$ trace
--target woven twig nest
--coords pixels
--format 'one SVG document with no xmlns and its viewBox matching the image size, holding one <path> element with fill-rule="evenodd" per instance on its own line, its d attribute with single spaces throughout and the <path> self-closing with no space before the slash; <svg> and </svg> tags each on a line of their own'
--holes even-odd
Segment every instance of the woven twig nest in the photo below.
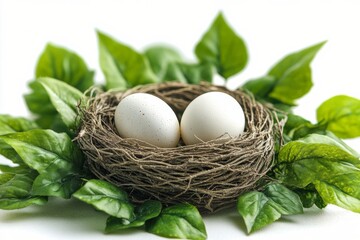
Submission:
<svg viewBox="0 0 360 240">
<path fill-rule="evenodd" d="M 96 177 L 103 179 L 124 189 L 128 192 L 133 201 L 140 202 L 150 199 L 156 199 L 165 204 L 172 204 L 182 202 L 187 202 L 196 206 L 203 212 L 210 212 L 233 206 L 240 194 L 257 188 L 261 179 L 265 176 L 271 166 L 274 155 L 274 135 L 276 127 L 274 124 L 271 112 L 264 106 L 242 91 L 231 91 L 224 88 L 208 84 L 192 85 L 172 82 L 138 87 L 122 92 L 114 92 L 100 93 L 90 99 L 87 105 L 86 109 L 82 109 L 82 122 L 77 139 L 78 144 L 86 156 L 86 162 L 90 170 Z M 134 139 L 123 139 L 118 134 L 114 122 L 114 114 L 116 107 L 121 99 L 130 94 L 137 92 L 146 92 L 159 97 L 167 103 L 175 112 L 180 119 L 183 112 L 189 103 L 198 96 L 208 91 L 219 91 L 228 93 L 238 101 L 244 110 L 246 122 L 245 132 L 238 137 L 225 143 L 207 142 L 187 146 L 180 142 L 176 148 L 160 148 L 140 142 Z"/>
</svg>

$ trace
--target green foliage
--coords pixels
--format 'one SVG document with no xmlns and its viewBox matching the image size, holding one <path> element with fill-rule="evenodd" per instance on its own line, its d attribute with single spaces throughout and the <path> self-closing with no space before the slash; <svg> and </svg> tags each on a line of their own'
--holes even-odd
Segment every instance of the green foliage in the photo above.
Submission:
<svg viewBox="0 0 360 240">
<path fill-rule="evenodd" d="M 53 106 L 61 118 L 63 122 L 67 127 L 69 129 L 75 131 L 77 130 L 79 120 L 77 107 L 81 99 L 85 102 L 83 95 L 80 91 L 73 87 L 61 81 L 55 79 L 49 78 L 40 78 L 36 80 L 43 86 L 43 87 L 47 93 Z"/>
<path fill-rule="evenodd" d="M 321 43 L 314 45 L 297 52 L 288 55 L 282 59 L 273 67 L 269 71 L 266 76 L 246 82 L 242 87 L 243 88 L 253 93 L 258 98 L 275 104 L 279 102 L 291 106 L 295 105 L 295 100 L 300 98 L 310 91 L 313 84 L 311 70 L 310 66 L 311 62 L 317 53 L 326 42 L 321 42 Z"/>
<path fill-rule="evenodd" d="M 118 231 L 124 229 L 139 227 L 143 226 L 148 220 L 158 217 L 161 212 L 162 206 L 162 205 L 159 201 L 149 200 L 138 206 L 136 207 L 134 213 L 135 214 L 134 218 L 130 219 L 119 218 L 111 216 L 107 219 L 105 232 L 111 232 Z"/>
<path fill-rule="evenodd" d="M 227 79 L 228 78 L 243 70 L 246 65 L 248 59 L 248 55 L 245 43 L 241 37 L 237 35 L 234 31 L 228 24 L 225 20 L 224 16 L 220 13 L 214 21 L 208 30 L 197 44 L 195 48 L 195 53 L 198 58 L 201 62 L 206 62 L 210 63 L 215 66 L 217 70 L 220 75 Z"/>
<path fill-rule="evenodd" d="M 28 130 L 39 128 L 36 123 L 32 121 L 25 118 L 19 117 L 13 117 L 9 115 L 0 115 L 0 135 L 4 135 L 10 133 L 27 131 Z"/>
<path fill-rule="evenodd" d="M 86 182 L 86 184 L 73 194 L 74 197 L 93 206 L 97 209 L 117 218 L 131 220 L 135 217 L 134 212 L 134 206 L 129 202 L 127 194 L 125 192 L 111 184 L 105 181 L 93 179 Z"/>
<path fill-rule="evenodd" d="M 242 195 L 238 198 L 237 207 L 238 211 L 243 218 L 247 229 L 248 233 L 258 230 L 266 226 L 279 219 L 283 215 L 287 215 L 298 214 L 303 213 L 303 207 L 301 201 L 299 197 L 296 193 L 292 191 L 280 184 L 274 183 L 266 186 L 263 192 L 254 191 L 246 193 Z"/>
<path fill-rule="evenodd" d="M 207 236 L 205 226 L 201 216 L 197 209 L 193 206 L 189 204 L 180 204 L 163 209 L 158 217 L 151 220 L 146 223 L 146 230 L 151 233 L 161 236 L 169 238 L 192 239 L 206 239 Z"/>
<path fill-rule="evenodd" d="M 167 70 L 169 65 L 170 64 L 183 62 L 183 60 L 179 52 L 178 52 L 174 49 L 168 46 L 167 46 L 157 45 L 159 46 L 154 46 L 146 49 L 144 53 L 145 56 L 148 60 L 150 64 L 151 68 L 158 78 L 162 80 L 167 80 L 165 76 Z"/>
<path fill-rule="evenodd" d="M 31 192 L 32 187 L 32 183 L 38 174 L 33 170 L 23 167 L 10 167 L 2 165 L 0 167 L 0 209 L 9 210 L 24 208 L 33 204 L 38 205 L 42 205 L 46 203 L 47 199 L 46 197 L 34 196 Z"/>
<path fill-rule="evenodd" d="M 213 66 L 211 64 L 207 63 L 192 64 L 178 63 L 172 63 L 170 64 L 169 64 L 166 72 L 164 78 L 165 81 L 177 81 L 185 83 L 195 84 L 199 84 L 202 81 L 209 82 L 211 83 L 213 78 L 214 70 Z"/>
<path fill-rule="evenodd" d="M 78 174 L 81 170 L 82 166 L 82 154 L 78 148 L 76 147 L 67 134 L 62 134 L 47 130 L 35 129 L 24 132 L 12 133 L 0 136 L 0 140 L 5 142 L 9 146 L 16 151 L 24 163 L 32 169 L 36 170 L 40 174 L 34 179 L 34 183 L 32 191 L 35 195 L 44 196 L 53 196 L 66 198 L 70 198 L 71 194 L 79 188 L 80 180 Z"/>
<path fill-rule="evenodd" d="M 18 132 L 23 132 L 29 130 L 39 128 L 33 121 L 18 117 L 12 117 L 8 115 L 0 115 L 0 150 L 0 154 L 11 161 L 18 166 L 12 167 L 5 165 L 0 165 L 0 209 L 10 210 L 22 208 L 35 204 L 40 205 L 46 203 L 47 199 L 46 197 L 42 197 L 36 196 L 31 192 L 34 179 L 38 176 L 37 172 L 29 168 L 23 161 L 16 151 L 1 138 L 3 136 Z"/>
<path fill-rule="evenodd" d="M 317 119 L 319 122 L 323 122 L 327 125 L 327 129 L 331 131 L 336 135 L 341 138 L 354 138 L 360 136 L 360 100 L 355 98 L 343 95 L 339 95 L 331 98 L 324 102 L 317 110 Z"/>
<path fill-rule="evenodd" d="M 360 183 L 360 160 L 330 138 L 322 135 L 312 134 L 305 138 L 294 141 L 287 144 L 281 148 L 277 159 L 278 163 L 275 170 L 277 174 L 277 178 L 287 185 L 298 188 L 305 188 L 310 184 L 312 184 L 325 203 L 334 204 L 349 210 L 356 212 L 360 212 L 360 188 L 358 187 Z"/>
<path fill-rule="evenodd" d="M 105 76 L 107 89 L 117 89 L 122 90 L 133 87 L 140 84 L 155 83 L 159 81 L 158 78 L 152 70 L 147 58 L 133 49 L 98 31 L 97 33 L 99 44 L 99 50 L 100 54 L 99 59 L 101 68 Z"/>
<path fill-rule="evenodd" d="M 94 71 L 89 70 L 82 58 L 75 53 L 64 48 L 48 44 L 41 55 L 36 66 L 35 80 L 29 83 L 29 85 L 31 92 L 24 96 L 28 108 L 36 117 L 36 121 L 39 126 L 45 129 L 52 129 L 58 132 L 66 132 L 67 128 L 61 117 L 57 113 L 57 109 L 53 104 L 53 99 L 50 98 L 49 94 L 43 86 L 37 79 L 52 78 L 63 82 L 83 92 L 95 84 L 93 79 Z"/>
<path fill-rule="evenodd" d="M 89 70 L 85 62 L 80 56 L 75 53 L 64 48 L 60 47 L 50 44 L 48 44 L 41 55 L 36 66 L 36 78 L 47 77 L 55 78 L 67 83 L 83 92 L 95 84 L 93 78 L 94 72 Z"/>
</svg>

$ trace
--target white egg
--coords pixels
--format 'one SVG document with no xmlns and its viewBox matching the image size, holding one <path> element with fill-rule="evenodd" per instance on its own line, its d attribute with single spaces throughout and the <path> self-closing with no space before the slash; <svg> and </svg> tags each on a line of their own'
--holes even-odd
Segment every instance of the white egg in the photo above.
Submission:
<svg viewBox="0 0 360 240">
<path fill-rule="evenodd" d="M 243 133 L 245 126 L 245 118 L 243 110 L 239 103 L 231 96 L 222 92 L 208 92 L 197 97 L 188 105 L 183 114 L 180 125 L 182 140 L 188 145 L 209 141 L 217 139 L 216 142 L 221 143 L 225 142 L 232 138 L 236 138 Z"/>
<path fill-rule="evenodd" d="M 174 147 L 177 145 L 180 138 L 180 129 L 178 120 L 174 112 L 169 105 L 159 98 L 150 94 L 144 93 L 134 93 L 121 100 L 116 109 L 115 114 L 115 124 L 120 136 L 124 138 L 134 138 L 151 144 L 160 147 L 167 148 Z"/>
</svg>

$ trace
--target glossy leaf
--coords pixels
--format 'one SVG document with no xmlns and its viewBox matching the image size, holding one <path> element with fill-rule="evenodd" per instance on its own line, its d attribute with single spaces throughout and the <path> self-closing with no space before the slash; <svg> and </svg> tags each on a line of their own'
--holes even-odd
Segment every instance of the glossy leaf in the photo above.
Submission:
<svg viewBox="0 0 360 240">
<path fill-rule="evenodd" d="M 81 57 L 75 53 L 62 47 L 56 46 L 52 44 L 48 44 L 41 55 L 38 61 L 36 68 L 36 78 L 44 77 L 48 77 L 58 79 L 76 88 L 82 92 L 86 90 L 94 84 L 93 77 L 94 73 L 88 69 L 87 65 Z"/>
<path fill-rule="evenodd" d="M 7 133 L 21 132 L 33 129 L 39 128 L 35 122 L 21 117 L 14 117 L 7 115 L 0 115 L 0 135 L 9 134 Z"/>
<path fill-rule="evenodd" d="M 105 76 L 107 89 L 117 89 L 122 90 L 142 84 L 154 83 L 159 81 L 157 77 L 152 70 L 146 57 L 129 47 L 98 31 L 97 33 L 98 37 L 100 56 L 100 66 Z"/>
<path fill-rule="evenodd" d="M 264 192 L 253 191 L 240 196 L 237 203 L 237 207 L 238 211 L 243 218 L 247 229 L 248 233 L 258 230 L 270 224 L 278 219 L 283 215 L 299 214 L 303 213 L 303 209 L 301 201 L 298 195 L 292 191 L 285 187 L 280 184 L 274 184 L 267 185 Z"/>
<path fill-rule="evenodd" d="M 5 142 L 15 149 L 27 165 L 41 173 L 46 173 L 49 166 L 58 163 L 66 166 L 81 162 L 81 154 L 67 134 L 56 133 L 50 130 L 44 130 L 36 129 L 25 132 L 16 133 L 0 136 Z"/>
<path fill-rule="evenodd" d="M 299 116 L 291 113 L 287 115 L 287 119 L 286 123 L 284 127 L 284 133 L 288 135 L 292 140 L 297 140 L 297 139 L 305 137 L 310 134 L 315 134 L 313 133 L 319 134 L 326 135 L 327 131 L 326 130 L 326 125 L 321 123 L 313 124 L 309 121 Z"/>
<path fill-rule="evenodd" d="M 321 209 L 326 207 L 327 205 L 323 200 L 313 185 L 312 184 L 307 186 L 307 188 L 303 189 L 297 189 L 293 190 L 300 198 L 304 208 L 310 208 L 314 206 L 315 205 L 319 208 Z M 309 186 L 311 186 L 309 190 L 308 188 Z"/>
<path fill-rule="evenodd" d="M 7 115 L 0 115 L 0 135 L 4 135 L 10 133 L 21 132 L 33 129 L 39 128 L 37 124 L 34 122 L 30 120 L 24 118 L 18 117 L 14 117 Z M 13 148 L 0 139 L 0 155 L 2 155 L 6 158 L 10 160 L 14 163 L 21 164 L 23 164 L 23 161 Z"/>
<path fill-rule="evenodd" d="M 292 105 L 296 99 L 300 98 L 310 91 L 313 85 L 312 80 L 311 74 L 311 70 L 309 66 L 305 64 L 305 66 L 294 69 L 290 71 L 285 74 L 279 79 L 269 95 L 270 97 L 278 100 L 284 103 Z"/>
<path fill-rule="evenodd" d="M 50 129 L 54 131 L 59 133 L 66 132 L 70 134 L 71 135 L 72 134 L 69 128 L 66 126 L 61 117 L 56 111 L 55 113 L 51 114 L 45 114 L 37 117 L 35 121 L 43 129 Z"/>
<path fill-rule="evenodd" d="M 356 157 L 360 158 L 360 155 L 353 149 L 340 139 L 336 137 L 333 133 L 326 131 L 323 135 L 317 134 L 310 134 L 302 139 L 298 139 L 299 142 L 310 143 L 320 143 L 327 144 L 333 146 L 335 146 L 344 151 Z"/>
<path fill-rule="evenodd" d="M 321 42 L 321 43 L 311 46 L 298 52 L 293 53 L 288 55 L 281 60 L 269 71 L 268 75 L 273 76 L 277 79 L 277 81 L 269 96 L 273 98 L 289 104 L 294 104 L 294 101 L 309 92 L 313 84 L 312 79 L 310 65 L 311 62 L 317 53 L 326 42 Z"/>
<path fill-rule="evenodd" d="M 168 68 L 165 75 L 164 74 L 163 80 L 168 81 L 179 81 L 185 83 L 195 84 L 199 84 L 201 81 L 212 82 L 213 76 L 215 72 L 213 67 L 211 64 L 207 63 L 194 64 L 176 63 L 172 63 L 168 65 Z"/>
<path fill-rule="evenodd" d="M 134 213 L 134 209 L 133 205 L 129 201 L 126 192 L 109 183 L 105 181 L 92 179 L 94 180 L 89 180 L 86 184 L 73 194 L 74 197 L 95 207 L 95 208 L 108 214 L 114 217 L 119 218 L 130 221 L 133 221 L 135 217 Z"/>
<path fill-rule="evenodd" d="M 320 122 L 325 122 L 327 125 L 327 129 L 331 131 L 339 137 L 342 138 L 354 138 L 360 136 L 360 100 L 355 98 L 343 95 L 339 95 L 329 99 L 322 104 L 317 110 L 317 120 Z"/>
<path fill-rule="evenodd" d="M 73 169 L 69 168 L 72 165 L 59 166 L 59 164 L 55 164 L 47 168 L 47 173 L 40 174 L 33 182 L 32 194 L 40 196 L 49 196 L 66 198 L 70 198 L 72 194 L 76 191 L 81 187 L 82 181 L 77 173 L 75 173 Z"/>
<path fill-rule="evenodd" d="M 306 138 L 286 144 L 280 151 L 278 158 L 278 164 L 275 170 L 279 179 L 288 185 L 299 188 L 304 188 L 313 183 L 315 188 L 325 203 L 334 204 L 339 206 L 356 212 L 360 212 L 360 190 L 358 187 L 360 184 L 360 163 L 359 159 L 347 151 L 336 143 L 329 143 L 329 137 L 313 134 Z"/>
<path fill-rule="evenodd" d="M 318 52 L 326 42 L 322 42 L 320 43 L 319 43 L 299 51 L 287 55 L 271 68 L 268 74 L 277 78 L 277 79 L 281 79 L 283 76 L 288 74 L 288 73 L 304 66 L 308 66 L 314 58 Z"/>
<path fill-rule="evenodd" d="M 245 90 L 249 91 L 256 97 L 262 99 L 266 99 L 273 88 L 276 82 L 276 78 L 272 76 L 264 76 L 256 79 L 252 79 L 246 82 L 241 88 Z"/>
<path fill-rule="evenodd" d="M 38 205 L 42 205 L 47 202 L 47 198 L 43 197 L 36 196 L 32 196 L 30 192 L 31 192 L 32 184 L 34 179 L 38 175 L 35 170 L 26 169 L 22 167 L 13 167 L 1 166 L 0 183 L 0 209 L 10 210 L 24 208 L 33 204 Z"/>
<path fill-rule="evenodd" d="M 160 45 L 156 46 L 153 46 L 145 50 L 144 54 L 148 60 L 152 70 L 156 74 L 158 78 L 163 80 L 167 70 L 169 64 L 174 63 L 183 62 L 183 60 L 179 52 L 175 50 L 175 49 L 168 46 Z"/>
<path fill-rule="evenodd" d="M 52 104 L 47 93 L 40 83 L 35 80 L 31 82 L 30 81 L 29 86 L 32 91 L 32 92 L 24 96 L 28 109 L 33 113 L 34 113 L 40 116 L 45 115 L 49 116 L 53 116 L 56 115 L 56 110 Z"/>
<path fill-rule="evenodd" d="M 50 130 L 42 130 L 36 129 L 24 132 L 8 134 L 0 137 L 5 143 L 12 147 L 26 164 L 33 169 L 37 170 L 40 175 L 35 179 L 33 191 L 38 195 L 51 196 L 57 196 L 66 198 L 70 197 L 72 192 L 76 191 L 79 187 L 73 182 L 78 182 L 79 175 L 82 171 L 82 155 L 79 149 L 76 147 L 67 134 L 62 134 L 56 133 Z M 56 188 L 51 184 L 49 184 L 49 178 L 52 181 L 62 183 Z M 68 187 L 72 185 L 72 189 Z"/>
<path fill-rule="evenodd" d="M 77 108 L 78 104 L 80 104 L 80 100 L 84 97 L 82 93 L 78 90 L 63 82 L 50 78 L 39 78 L 37 81 L 43 86 L 47 93 L 53 105 L 61 117 L 61 118 L 68 128 L 74 130 L 77 128 L 79 117 L 78 119 Z"/>
<path fill-rule="evenodd" d="M 82 91 L 86 90 L 94 84 L 93 77 L 93 71 L 89 71 L 84 61 L 75 53 L 63 48 L 49 44 L 48 44 L 40 57 L 36 67 L 36 78 L 41 78 L 45 77 L 57 79 L 74 87 Z M 36 121 L 40 127 L 46 129 L 50 128 L 59 132 L 63 132 L 67 130 L 59 119 L 56 108 L 53 105 L 48 94 L 42 85 L 37 80 L 31 81 L 29 86 L 32 91 L 28 94 L 24 96 L 27 105 L 30 111 L 36 115 Z"/>
<path fill-rule="evenodd" d="M 282 59 L 273 67 L 269 71 L 265 76 L 257 79 L 251 80 L 245 83 L 242 88 L 250 91 L 259 99 L 276 104 L 274 105 L 281 103 L 286 106 L 291 107 L 295 105 L 295 101 L 309 92 L 313 84 L 312 81 L 312 74 L 310 66 L 311 62 L 317 53 L 326 42 L 321 42 L 321 43 L 314 45 L 300 51 L 287 55 Z"/>
<path fill-rule="evenodd" d="M 210 63 L 216 67 L 219 74 L 225 78 L 232 76 L 241 71 L 246 65 L 248 59 L 248 55 L 246 47 L 244 42 L 242 38 L 236 34 L 232 28 L 228 24 L 222 14 L 220 13 L 210 27 L 207 32 L 203 35 L 202 39 L 198 42 L 195 49 L 195 53 L 198 58 L 201 62 L 205 62 Z"/>
<path fill-rule="evenodd" d="M 145 222 L 156 217 L 160 214 L 162 207 L 161 203 L 159 201 L 149 200 L 140 205 L 135 208 L 135 218 L 131 219 L 131 220 L 120 218 L 118 218 L 111 216 L 107 219 L 105 232 L 112 232 L 120 230 L 125 229 L 143 226 Z"/>
<path fill-rule="evenodd" d="M 170 238 L 191 239 L 206 239 L 207 236 L 205 226 L 201 216 L 197 209 L 193 206 L 189 204 L 178 204 L 164 209 L 158 217 L 147 222 L 146 223 L 146 230 L 151 233 L 164 237 Z"/>
</svg>

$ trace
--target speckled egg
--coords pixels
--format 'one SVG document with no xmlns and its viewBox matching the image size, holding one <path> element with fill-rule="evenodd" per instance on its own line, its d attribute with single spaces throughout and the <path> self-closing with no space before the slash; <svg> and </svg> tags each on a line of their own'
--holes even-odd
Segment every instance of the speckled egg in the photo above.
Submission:
<svg viewBox="0 0 360 240">
<path fill-rule="evenodd" d="M 124 138 L 132 138 L 140 140 L 159 147 L 166 148 L 176 147 L 180 138 L 180 129 L 178 120 L 174 112 L 169 105 L 159 98 L 150 94 L 144 93 L 134 93 L 122 99 L 116 108 L 115 115 L 115 125 L 120 136 Z"/>
</svg>

